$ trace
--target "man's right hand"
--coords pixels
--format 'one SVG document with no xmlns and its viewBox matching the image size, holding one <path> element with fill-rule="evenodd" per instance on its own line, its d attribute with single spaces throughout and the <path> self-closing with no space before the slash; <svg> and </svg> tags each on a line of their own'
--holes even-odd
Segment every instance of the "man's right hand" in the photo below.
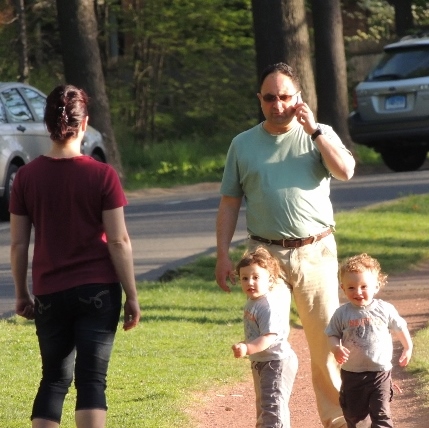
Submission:
<svg viewBox="0 0 429 428">
<path fill-rule="evenodd" d="M 234 267 L 232 262 L 229 257 L 222 259 L 218 257 L 215 270 L 215 274 L 217 283 L 221 289 L 222 289 L 226 292 L 231 292 L 230 288 L 227 284 L 227 279 L 229 279 L 232 284 L 236 283 Z"/>
<path fill-rule="evenodd" d="M 216 221 L 217 258 L 215 273 L 217 284 L 226 292 L 230 292 L 231 290 L 227 284 L 227 279 L 228 277 L 232 284 L 235 284 L 235 273 L 233 264 L 229 257 L 229 249 L 232 238 L 233 237 L 242 200 L 242 198 L 232 197 L 223 195 L 219 205 L 219 209 Z"/>
</svg>

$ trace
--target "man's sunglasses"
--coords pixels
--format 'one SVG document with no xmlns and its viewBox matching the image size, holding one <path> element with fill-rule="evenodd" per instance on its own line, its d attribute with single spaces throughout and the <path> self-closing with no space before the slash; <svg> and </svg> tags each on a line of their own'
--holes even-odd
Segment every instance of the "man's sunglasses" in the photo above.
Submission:
<svg viewBox="0 0 429 428">
<path fill-rule="evenodd" d="M 301 91 L 297 91 L 295 94 L 291 95 L 283 94 L 279 95 L 275 95 L 268 93 L 262 96 L 262 98 L 265 102 L 269 103 L 274 102 L 278 100 L 282 102 L 286 102 L 291 100 L 294 96 L 298 94 Z"/>
</svg>

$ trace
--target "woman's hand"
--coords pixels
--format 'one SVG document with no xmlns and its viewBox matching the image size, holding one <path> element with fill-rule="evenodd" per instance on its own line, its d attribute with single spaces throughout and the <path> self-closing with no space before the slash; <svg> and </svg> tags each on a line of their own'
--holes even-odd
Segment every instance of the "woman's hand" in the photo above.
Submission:
<svg viewBox="0 0 429 428">
<path fill-rule="evenodd" d="M 124 306 L 124 318 L 123 329 L 126 331 L 131 329 L 137 326 L 139 322 L 140 318 L 140 306 L 138 300 L 130 299 L 126 299 Z"/>
<path fill-rule="evenodd" d="M 16 309 L 16 314 L 25 318 L 29 320 L 33 320 L 34 318 L 34 303 L 33 299 L 29 296 L 28 297 L 18 298 L 16 300 L 15 311 Z"/>
</svg>

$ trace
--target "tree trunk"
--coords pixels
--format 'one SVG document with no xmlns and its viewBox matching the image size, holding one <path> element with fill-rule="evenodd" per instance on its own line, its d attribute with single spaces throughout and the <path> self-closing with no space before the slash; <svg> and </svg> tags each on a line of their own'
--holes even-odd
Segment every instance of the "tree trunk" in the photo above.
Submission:
<svg viewBox="0 0 429 428">
<path fill-rule="evenodd" d="M 316 86 L 318 101 L 318 121 L 332 126 L 347 147 L 352 148 L 352 143 L 347 126 L 348 106 L 347 69 L 344 46 L 343 29 L 340 0 L 312 0 L 312 5 L 314 36 L 316 71 Z"/>
<path fill-rule="evenodd" d="M 117 146 L 112 126 L 108 98 L 106 92 L 99 47 L 97 40 L 97 24 L 93 0 L 56 0 L 58 19 L 63 52 L 64 73 L 67 82 L 85 90 L 90 97 L 89 112 L 90 124 L 102 134 L 107 149 L 108 161 L 114 166 L 123 181 L 124 177 L 120 156 Z"/>
<path fill-rule="evenodd" d="M 258 77 L 265 67 L 271 64 L 279 62 L 286 62 L 294 68 L 301 81 L 303 97 L 304 100 L 316 114 L 317 102 L 315 89 L 308 30 L 306 19 L 304 0 L 269 0 L 269 7 L 266 0 L 252 0 L 252 8 L 255 38 L 255 43 Z"/>
<path fill-rule="evenodd" d="M 401 37 L 406 35 L 409 31 L 414 26 L 414 22 L 412 12 L 412 0 L 391 0 L 389 3 L 393 4 L 395 11 L 395 26 L 396 34 Z"/>
<path fill-rule="evenodd" d="M 14 0 L 14 4 L 16 13 L 18 18 L 17 23 L 18 23 L 19 37 L 19 75 L 18 80 L 19 82 L 28 83 L 29 76 L 28 53 L 27 31 L 26 26 L 26 16 L 25 9 L 24 0 Z"/>
</svg>

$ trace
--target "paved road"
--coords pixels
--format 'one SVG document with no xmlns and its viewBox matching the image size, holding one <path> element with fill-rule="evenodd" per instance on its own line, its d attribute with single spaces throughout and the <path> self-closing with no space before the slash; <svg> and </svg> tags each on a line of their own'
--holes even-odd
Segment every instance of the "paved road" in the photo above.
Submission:
<svg viewBox="0 0 429 428">
<path fill-rule="evenodd" d="M 218 185 L 197 187 L 190 192 L 172 192 L 166 191 L 160 195 L 153 195 L 149 192 L 143 195 L 129 195 L 129 204 L 126 208 L 126 217 L 128 229 L 133 242 L 136 276 L 138 280 L 154 280 L 167 270 L 184 264 L 201 254 L 211 254 L 215 249 L 215 235 L 214 226 L 216 213 L 219 201 Z M 349 183 L 332 180 L 332 199 L 335 211 L 348 210 L 410 194 L 421 194 L 429 192 L 429 168 L 418 172 L 396 174 L 392 173 L 374 174 L 354 177 Z M 0 223 L 0 316 L 9 313 L 13 308 L 13 288 L 9 260 L 9 223 Z M 243 241 L 246 237 L 244 214 L 244 208 L 241 212 L 234 242 Z"/>
</svg>

